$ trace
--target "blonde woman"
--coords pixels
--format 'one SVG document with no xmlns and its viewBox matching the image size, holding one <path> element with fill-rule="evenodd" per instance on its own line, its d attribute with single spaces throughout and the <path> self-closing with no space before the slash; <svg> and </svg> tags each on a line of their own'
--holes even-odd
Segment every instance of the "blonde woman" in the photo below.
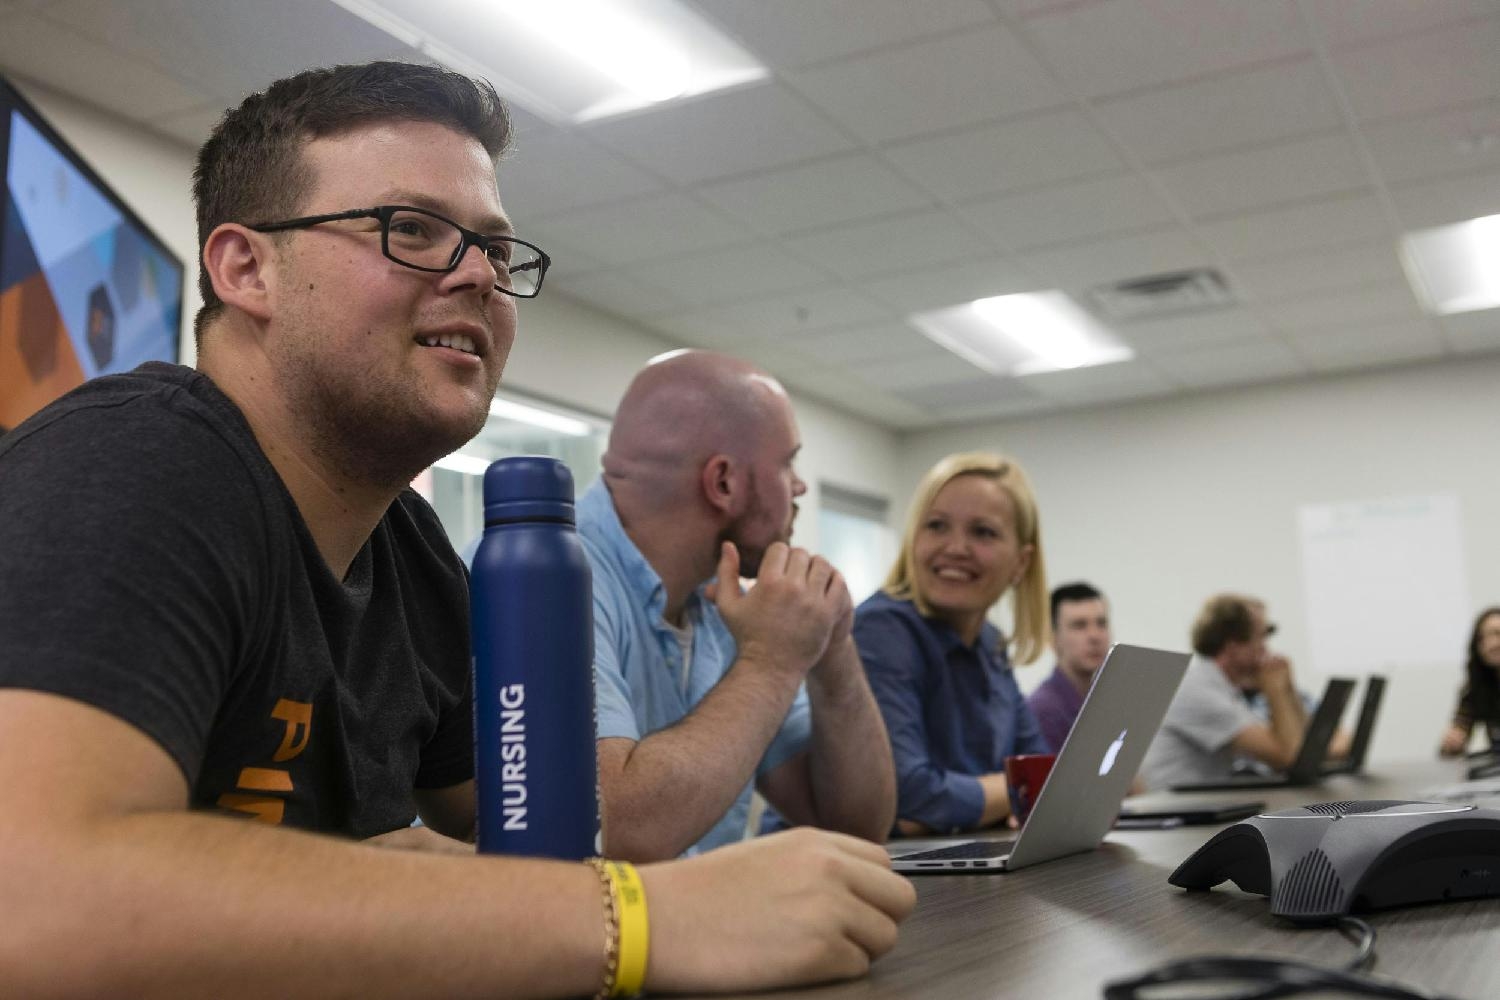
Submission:
<svg viewBox="0 0 1500 1000">
<path fill-rule="evenodd" d="M 1050 751 L 1011 673 L 1011 657 L 1022 664 L 1035 660 L 1048 641 L 1048 599 L 1036 501 L 1024 473 L 1015 462 L 991 453 L 950 454 L 929 470 L 919 484 L 904 533 L 900 554 L 882 589 L 857 608 L 853 634 L 892 743 L 898 782 L 898 832 L 908 834 L 987 827 L 1007 820 L 1010 808 L 1002 766 L 1006 755 Z M 1014 634 L 1008 638 L 986 620 L 987 613 L 1011 591 L 1015 594 Z"/>
</svg>

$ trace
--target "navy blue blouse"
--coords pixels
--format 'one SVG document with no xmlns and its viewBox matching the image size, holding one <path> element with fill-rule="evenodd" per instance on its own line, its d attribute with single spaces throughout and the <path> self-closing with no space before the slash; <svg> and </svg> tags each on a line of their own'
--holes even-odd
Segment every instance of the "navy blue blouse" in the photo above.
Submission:
<svg viewBox="0 0 1500 1000">
<path fill-rule="evenodd" d="M 986 622 L 974 646 L 965 645 L 958 633 L 945 623 L 920 616 L 912 602 L 877 592 L 857 608 L 853 633 L 872 690 L 884 718 L 892 746 L 898 783 L 898 816 L 944 831 L 973 828 L 980 822 L 985 798 L 976 776 L 1003 771 L 1005 756 L 1050 751 L 1016 682 L 998 629 Z"/>
</svg>

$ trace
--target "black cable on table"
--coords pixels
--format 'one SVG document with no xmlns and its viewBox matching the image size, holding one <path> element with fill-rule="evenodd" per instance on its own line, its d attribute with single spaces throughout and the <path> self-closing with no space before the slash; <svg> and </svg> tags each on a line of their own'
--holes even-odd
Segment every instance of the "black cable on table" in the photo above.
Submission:
<svg viewBox="0 0 1500 1000">
<path fill-rule="evenodd" d="M 1133 978 L 1106 983 L 1103 990 L 1104 1000 L 1195 1000 L 1268 1000 L 1316 991 L 1332 991 L 1351 996 L 1386 998 L 1393 1000 L 1457 1000 L 1368 974 L 1367 969 L 1374 963 L 1376 931 L 1367 921 L 1347 916 L 1336 919 L 1337 929 L 1358 946 L 1355 956 L 1339 968 L 1322 967 L 1298 960 L 1236 956 L 1203 956 L 1171 962 Z M 1243 984 L 1249 989 L 1227 994 L 1222 987 Z M 1205 992 L 1184 991 L 1194 982 L 1203 986 Z"/>
</svg>

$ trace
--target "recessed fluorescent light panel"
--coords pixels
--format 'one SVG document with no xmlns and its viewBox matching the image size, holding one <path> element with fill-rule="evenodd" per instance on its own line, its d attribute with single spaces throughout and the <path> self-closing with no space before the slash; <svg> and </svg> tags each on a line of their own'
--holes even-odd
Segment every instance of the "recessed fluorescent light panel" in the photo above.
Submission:
<svg viewBox="0 0 1500 1000">
<path fill-rule="evenodd" d="M 489 79 L 508 99 L 555 124 L 582 123 L 643 108 L 659 103 L 765 79 L 769 74 L 763 64 L 678 0 L 533 0 L 527 4 L 507 0 L 333 0 L 337 4 L 435 60 L 460 71 Z"/>
<path fill-rule="evenodd" d="M 912 315 L 911 322 L 930 339 L 991 374 L 1020 376 L 1123 361 L 1132 358 L 1134 353 L 1111 332 L 1059 290 L 996 296 L 961 305 Z"/>
<path fill-rule="evenodd" d="M 1401 239 L 1401 257 L 1410 283 L 1426 309 L 1432 314 L 1443 315 L 1500 307 L 1500 215 L 1492 215 L 1454 224 L 1408 233 Z"/>
</svg>

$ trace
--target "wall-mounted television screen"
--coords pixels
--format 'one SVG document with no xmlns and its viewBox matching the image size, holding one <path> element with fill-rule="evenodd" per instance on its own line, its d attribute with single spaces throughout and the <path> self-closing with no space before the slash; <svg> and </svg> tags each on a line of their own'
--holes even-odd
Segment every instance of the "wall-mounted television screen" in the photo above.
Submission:
<svg viewBox="0 0 1500 1000">
<path fill-rule="evenodd" d="M 0 174 L 4 179 L 4 199 L 0 206 L 0 433 L 8 431 L 41 407 L 87 379 L 100 374 L 127 371 L 147 360 L 177 361 L 183 299 L 184 265 L 8 83 L 0 78 Z"/>
</svg>

